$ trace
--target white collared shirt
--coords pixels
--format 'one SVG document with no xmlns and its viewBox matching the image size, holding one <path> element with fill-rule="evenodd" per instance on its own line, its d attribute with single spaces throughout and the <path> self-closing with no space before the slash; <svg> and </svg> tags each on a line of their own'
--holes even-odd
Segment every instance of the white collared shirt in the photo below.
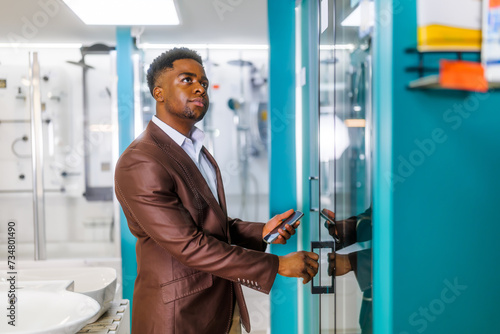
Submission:
<svg viewBox="0 0 500 334">
<path fill-rule="evenodd" d="M 157 116 L 153 116 L 152 121 L 179 145 L 185 151 L 195 164 L 206 181 L 215 198 L 218 203 L 217 187 L 216 172 L 214 167 L 205 155 L 201 152 L 205 135 L 203 131 L 196 127 L 193 127 L 191 134 L 191 139 L 185 136 L 167 124 L 160 120 Z"/>
</svg>

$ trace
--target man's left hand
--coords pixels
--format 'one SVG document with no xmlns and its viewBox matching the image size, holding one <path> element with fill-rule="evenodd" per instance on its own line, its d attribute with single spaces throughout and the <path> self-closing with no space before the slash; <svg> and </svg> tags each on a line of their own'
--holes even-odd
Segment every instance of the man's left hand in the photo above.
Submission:
<svg viewBox="0 0 500 334">
<path fill-rule="evenodd" d="M 276 227 L 285 219 L 294 213 L 293 208 L 283 213 L 275 216 L 265 224 L 264 229 L 263 227 L 262 237 L 266 236 L 270 232 Z M 276 239 L 272 244 L 286 244 L 286 240 L 288 240 L 291 236 L 295 234 L 295 229 L 300 225 L 300 220 L 294 224 L 295 228 L 287 224 L 286 224 L 284 229 L 279 229 L 278 231 L 280 235 Z"/>
</svg>

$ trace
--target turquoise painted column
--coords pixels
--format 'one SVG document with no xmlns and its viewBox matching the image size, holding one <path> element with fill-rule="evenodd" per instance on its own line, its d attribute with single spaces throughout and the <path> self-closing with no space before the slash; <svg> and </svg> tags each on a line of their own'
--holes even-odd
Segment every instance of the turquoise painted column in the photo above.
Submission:
<svg viewBox="0 0 500 334">
<path fill-rule="evenodd" d="M 134 87 L 132 53 L 134 47 L 130 27 L 117 27 L 116 32 L 117 69 L 118 81 L 117 94 L 118 92 L 118 111 L 119 133 L 119 152 L 122 153 L 134 139 L 134 100 L 133 91 Z M 122 210 L 120 210 L 121 251 L 122 263 L 123 298 L 130 300 L 132 307 L 132 301 L 134 284 L 137 273 L 137 267 L 135 249 L 136 239 L 129 230 L 125 216 Z"/>
<path fill-rule="evenodd" d="M 392 39 L 392 15 L 393 11 L 392 0 L 376 0 L 376 21 L 374 39 L 373 87 L 374 91 L 373 103 L 374 107 L 374 146 L 373 195 L 373 326 L 375 334 L 393 333 L 393 278 L 392 265 L 393 239 L 392 235 L 393 227 L 392 217 L 393 203 L 392 183 L 387 176 L 392 174 L 392 123 L 393 113 L 392 100 L 393 96 Z"/>
<path fill-rule="evenodd" d="M 268 2 L 268 18 L 270 50 L 269 55 L 270 72 L 269 77 L 269 100 L 270 148 L 269 152 L 270 184 L 270 215 L 274 216 L 291 208 L 297 209 L 296 183 L 295 136 L 295 1 L 289 0 L 274 0 Z M 292 334 L 297 333 L 297 316 L 294 311 L 297 310 L 297 278 L 286 278 L 278 275 L 271 291 L 271 317 L 271 334 L 281 333 Z M 286 245 L 271 245 L 271 253 L 278 255 L 284 255 L 297 250 L 297 238 L 291 238 Z"/>
</svg>

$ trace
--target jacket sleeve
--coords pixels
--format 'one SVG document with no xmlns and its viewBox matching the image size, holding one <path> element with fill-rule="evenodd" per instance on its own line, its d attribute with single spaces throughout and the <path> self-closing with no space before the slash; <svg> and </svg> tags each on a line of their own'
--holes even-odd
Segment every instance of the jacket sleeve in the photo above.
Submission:
<svg viewBox="0 0 500 334">
<path fill-rule="evenodd" d="M 361 291 L 365 291 L 372 287 L 372 249 L 368 249 L 357 252 L 349 254 L 348 256 L 359 286 Z"/>
<path fill-rule="evenodd" d="M 366 291 L 372 287 L 372 248 L 358 252 L 349 254 L 350 262 L 357 279 L 361 291 Z M 372 208 L 371 207 L 357 217 L 356 236 L 358 242 L 372 240 Z"/>
<path fill-rule="evenodd" d="M 255 288 L 265 293 L 269 293 L 278 270 L 279 262 L 277 255 L 261 252 L 230 245 L 224 240 L 204 233 L 201 227 L 197 226 L 190 213 L 183 204 L 178 192 L 181 191 L 166 167 L 152 156 L 146 153 L 132 150 L 123 155 L 117 165 L 115 176 L 115 190 L 118 198 L 124 210 L 127 214 L 128 223 L 132 233 L 139 238 L 150 238 L 185 266 L 233 281 L 238 282 L 249 280 L 255 282 Z M 243 232 L 252 230 L 252 236 L 259 226 L 247 227 L 236 228 Z M 209 211 L 206 219 L 216 219 Z M 198 197 L 192 201 L 201 201 Z"/>
<path fill-rule="evenodd" d="M 264 223 L 248 222 L 243 221 L 239 219 L 230 219 L 229 222 L 232 243 L 239 246 L 254 250 L 265 252 L 267 244 L 263 241 L 262 236 L 262 231 L 265 224 Z"/>
</svg>

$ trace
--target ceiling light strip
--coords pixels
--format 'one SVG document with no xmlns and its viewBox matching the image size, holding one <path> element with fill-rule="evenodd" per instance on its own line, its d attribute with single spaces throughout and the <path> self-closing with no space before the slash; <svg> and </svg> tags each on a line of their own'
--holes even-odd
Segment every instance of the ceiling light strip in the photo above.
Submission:
<svg viewBox="0 0 500 334">
<path fill-rule="evenodd" d="M 78 49 L 82 47 L 82 43 L 0 43 L 0 48 L 12 48 L 17 49 L 15 48 L 32 49 Z"/>
<path fill-rule="evenodd" d="M 137 45 L 139 49 L 170 49 L 176 47 L 186 47 L 192 49 L 231 50 L 268 50 L 270 46 L 263 44 L 164 44 L 142 43 Z M 0 48 L 13 48 L 36 49 L 78 49 L 82 47 L 82 43 L 0 43 Z M 321 45 L 319 50 L 350 50 L 354 49 L 354 44 L 340 44 L 338 45 Z"/>
<path fill-rule="evenodd" d="M 340 44 L 336 45 L 320 45 L 320 50 L 354 50 L 355 46 L 354 44 Z"/>
<path fill-rule="evenodd" d="M 170 49 L 176 47 L 184 47 L 192 49 L 209 49 L 216 50 L 214 49 L 223 50 L 233 50 L 237 49 L 242 50 L 266 50 L 270 47 L 267 45 L 243 44 L 164 44 L 144 43 L 138 44 L 138 48 L 143 49 Z"/>
</svg>

